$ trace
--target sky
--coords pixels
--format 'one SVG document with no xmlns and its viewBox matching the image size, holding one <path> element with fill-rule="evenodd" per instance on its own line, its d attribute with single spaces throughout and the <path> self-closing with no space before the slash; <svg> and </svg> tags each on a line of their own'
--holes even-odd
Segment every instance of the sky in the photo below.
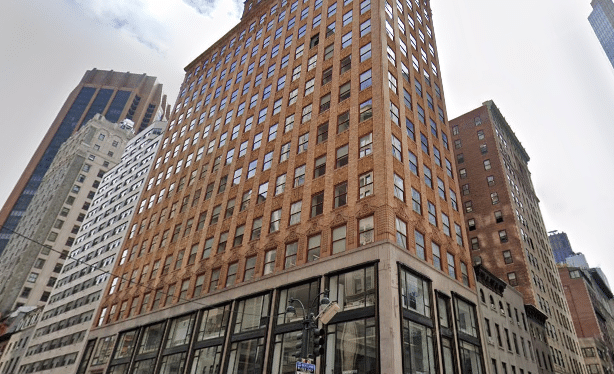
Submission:
<svg viewBox="0 0 614 374">
<path fill-rule="evenodd" d="M 585 254 L 591 266 L 600 266 L 614 283 L 614 256 L 607 255 L 614 246 L 612 238 L 614 201 L 611 197 L 614 183 L 614 147 L 609 146 L 614 138 L 614 72 L 587 20 L 591 10 L 590 0 L 530 0 L 508 1 L 478 0 L 431 0 L 435 33 L 448 115 L 451 119 L 480 106 L 486 99 L 494 101 L 531 157 L 529 166 L 547 230 L 567 232 L 574 250 Z M 173 104 L 184 76 L 183 68 L 239 22 L 243 0 L 6 0 L 0 18 L 0 98 L 0 129 L 0 202 L 4 202 L 70 92 L 78 83 L 85 72 L 93 68 L 146 74 L 158 77 Z"/>
</svg>

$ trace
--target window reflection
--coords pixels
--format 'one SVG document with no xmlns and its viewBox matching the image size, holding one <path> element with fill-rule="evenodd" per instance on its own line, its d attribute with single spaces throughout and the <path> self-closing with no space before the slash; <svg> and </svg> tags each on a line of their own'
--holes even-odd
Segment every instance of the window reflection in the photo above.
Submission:
<svg viewBox="0 0 614 374">
<path fill-rule="evenodd" d="M 330 277 L 329 284 L 331 302 L 336 300 L 343 311 L 375 305 L 376 292 L 375 275 L 375 270 L 373 266 Z"/>
<path fill-rule="evenodd" d="M 192 335 L 196 315 L 192 314 L 176 318 L 172 320 L 170 330 L 168 336 L 166 340 L 166 344 L 165 348 L 170 348 L 182 345 L 188 344 Z"/>
<path fill-rule="evenodd" d="M 262 373 L 262 364 L 264 349 L 264 338 L 257 338 L 234 343 L 232 344 L 231 349 L 228 369 L 227 373 L 232 374 L 257 374 Z"/>
<path fill-rule="evenodd" d="M 259 296 L 248 299 L 242 300 L 238 303 L 237 310 L 237 315 L 235 324 L 234 333 L 238 333 L 266 327 L 269 313 L 269 294 Z"/>
<path fill-rule="evenodd" d="M 225 334 L 228 324 L 230 313 L 230 304 L 227 305 L 210 309 L 203 312 L 203 316 L 199 328 L 197 339 L 199 341 L 225 336 Z"/>
<path fill-rule="evenodd" d="M 157 350 L 161 342 L 164 332 L 164 322 L 145 327 L 144 329 L 139 348 L 138 353 L 139 354 L 149 353 Z"/>
<path fill-rule="evenodd" d="M 403 342 L 404 364 L 404 373 L 418 373 L 422 374 L 431 373 L 435 373 L 435 359 L 434 354 L 432 329 L 405 319 L 403 321 Z"/>
<path fill-rule="evenodd" d="M 431 316 L 429 283 L 428 282 L 405 270 L 401 269 L 400 274 L 401 299 L 403 308 L 408 309 L 416 313 L 429 317 Z"/>
<path fill-rule="evenodd" d="M 377 360 L 377 347 L 375 317 L 366 319 L 347 322 L 328 326 L 328 331 L 326 347 L 326 374 L 341 373 L 347 373 L 376 374 L 378 365 Z"/>
<path fill-rule="evenodd" d="M 220 372 L 220 367 L 222 347 L 220 344 L 216 346 L 208 347 L 196 351 L 193 360 L 191 374 L 216 374 Z"/>
<path fill-rule="evenodd" d="M 304 312 L 298 301 L 291 304 L 295 307 L 296 313 L 286 313 L 286 309 L 289 304 L 288 301 L 292 298 L 300 301 L 305 308 L 309 310 L 310 303 L 314 300 L 317 295 L 319 290 L 317 281 L 312 281 L 314 282 L 299 285 L 288 289 L 281 290 L 277 315 L 277 324 L 282 324 L 299 321 L 302 321 L 304 317 Z M 313 313 L 317 314 L 318 310 L 314 310 Z"/>
</svg>

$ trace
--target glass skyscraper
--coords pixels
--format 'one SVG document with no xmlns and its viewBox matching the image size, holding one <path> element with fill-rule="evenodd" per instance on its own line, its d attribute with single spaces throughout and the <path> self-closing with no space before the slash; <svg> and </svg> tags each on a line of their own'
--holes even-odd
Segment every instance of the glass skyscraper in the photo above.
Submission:
<svg viewBox="0 0 614 374">
<path fill-rule="evenodd" d="M 611 0 L 592 0 L 591 4 L 593 8 L 593 10 L 589 16 L 588 19 L 608 58 L 614 68 L 614 2 Z"/>
<path fill-rule="evenodd" d="M 162 116 L 166 99 L 162 92 L 162 84 L 158 83 L 156 78 L 145 75 L 92 69 L 86 72 L 80 83 L 70 94 L 4 205 L 0 211 L 0 254 L 2 253 L 19 221 L 25 212 L 61 145 L 84 124 L 99 113 L 112 123 L 127 118 L 135 122 L 135 130 L 139 131 L 150 125 L 153 119 Z"/>
</svg>

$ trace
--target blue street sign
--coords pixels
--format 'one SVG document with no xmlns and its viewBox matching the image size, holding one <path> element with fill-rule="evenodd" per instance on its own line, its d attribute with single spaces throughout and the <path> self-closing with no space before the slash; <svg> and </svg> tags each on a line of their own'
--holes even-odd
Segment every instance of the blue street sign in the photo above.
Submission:
<svg viewBox="0 0 614 374">
<path fill-rule="evenodd" d="M 315 364 L 301 362 L 297 360 L 296 365 L 296 369 L 297 373 L 315 373 L 316 368 Z"/>
</svg>

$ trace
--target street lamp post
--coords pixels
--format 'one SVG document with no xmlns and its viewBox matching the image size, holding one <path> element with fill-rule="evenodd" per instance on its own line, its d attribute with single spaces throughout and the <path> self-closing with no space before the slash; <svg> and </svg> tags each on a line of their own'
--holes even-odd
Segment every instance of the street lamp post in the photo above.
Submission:
<svg viewBox="0 0 614 374">
<path fill-rule="evenodd" d="M 311 302 L 307 310 L 301 300 L 293 298 L 288 299 L 288 305 L 286 309 L 286 313 L 292 313 L 296 314 L 296 309 L 292 304 L 297 301 L 303 311 L 303 325 L 302 332 L 297 335 L 297 340 L 301 340 L 295 347 L 300 350 L 293 355 L 299 360 L 304 359 L 313 359 L 323 353 L 323 349 L 325 331 L 318 328 L 318 321 L 320 314 L 316 316 L 309 311 L 319 305 L 330 305 L 329 294 L 329 290 L 325 290 L 317 295 Z M 318 304 L 316 302 L 321 295 L 325 295 Z M 310 350 L 310 343 L 313 343 Z"/>
</svg>

